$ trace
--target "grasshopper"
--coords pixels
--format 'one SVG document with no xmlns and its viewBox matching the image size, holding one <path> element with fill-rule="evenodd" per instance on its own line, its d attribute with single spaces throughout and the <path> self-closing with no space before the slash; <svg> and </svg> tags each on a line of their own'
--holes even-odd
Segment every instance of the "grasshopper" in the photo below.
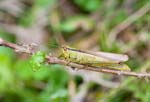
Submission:
<svg viewBox="0 0 150 102">
<path fill-rule="evenodd" d="M 95 67 L 103 67 L 112 69 L 117 70 L 126 71 L 130 71 L 130 69 L 127 64 L 122 63 L 128 60 L 128 56 L 127 55 L 119 54 L 110 53 L 104 52 L 95 52 L 89 51 L 77 50 L 77 49 L 64 46 L 62 46 L 60 47 L 61 53 L 60 58 L 63 59 L 67 60 L 68 62 L 72 62 L 84 65 Z"/>
</svg>

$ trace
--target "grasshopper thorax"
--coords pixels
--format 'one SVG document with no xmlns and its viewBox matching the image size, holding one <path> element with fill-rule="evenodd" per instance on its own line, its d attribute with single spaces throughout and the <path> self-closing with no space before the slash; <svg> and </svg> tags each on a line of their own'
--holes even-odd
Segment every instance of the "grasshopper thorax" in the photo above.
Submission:
<svg viewBox="0 0 150 102">
<path fill-rule="evenodd" d="M 68 51 L 68 48 L 65 46 L 60 46 L 61 56 L 62 58 L 66 58 L 68 56 L 68 52 L 67 54 Z"/>
</svg>

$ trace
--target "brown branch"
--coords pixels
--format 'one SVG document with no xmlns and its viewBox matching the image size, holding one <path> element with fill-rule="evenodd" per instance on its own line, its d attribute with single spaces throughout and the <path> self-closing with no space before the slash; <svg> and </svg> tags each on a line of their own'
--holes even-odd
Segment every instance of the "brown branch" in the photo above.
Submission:
<svg viewBox="0 0 150 102">
<path fill-rule="evenodd" d="M 112 70 L 105 67 L 100 68 L 90 67 L 86 67 L 83 65 L 78 64 L 74 63 L 69 63 L 68 65 L 68 62 L 64 60 L 62 60 L 56 57 L 48 56 L 45 58 L 47 59 L 46 62 L 48 62 L 50 64 L 60 64 L 66 66 L 67 65 L 74 68 L 86 70 L 94 71 L 98 72 L 107 73 L 118 75 L 122 75 L 131 76 L 142 78 L 140 77 L 149 77 L 150 79 L 150 73 L 140 73 L 132 72 L 124 71 Z"/>
<path fill-rule="evenodd" d="M 86 67 L 86 66 L 74 63 L 72 63 L 72 62 L 68 64 L 68 61 L 62 60 L 58 58 L 53 56 L 47 55 L 46 58 L 45 63 L 52 64 L 60 64 L 66 66 L 66 65 L 72 68 L 75 68 L 84 70 L 88 70 L 92 71 L 105 73 L 119 75 L 131 76 L 141 78 L 150 78 L 150 73 L 142 73 L 130 72 L 124 71 L 112 70 L 105 67 L 100 68 L 90 67 Z M 18 46 L 20 45 L 15 44 L 5 41 L 4 40 L 0 38 L 0 46 L 3 46 L 11 48 L 18 52 L 31 54 L 34 53 L 31 49 L 23 46 Z"/>
<path fill-rule="evenodd" d="M 8 47 L 16 51 L 17 52 L 22 53 L 26 53 L 30 54 L 34 53 L 34 52 L 31 47 L 30 45 L 24 45 L 20 46 L 16 44 L 15 44 L 5 41 L 1 38 L 0 39 L 0 46 L 3 46 Z"/>
<path fill-rule="evenodd" d="M 111 30 L 109 34 L 109 38 L 111 42 L 114 42 L 117 36 L 117 34 L 118 34 L 132 24 L 141 17 L 145 14 L 150 11 L 150 3 L 145 4 L 142 8 L 141 8 L 130 16 L 125 20 L 119 24 L 113 29 Z"/>
</svg>

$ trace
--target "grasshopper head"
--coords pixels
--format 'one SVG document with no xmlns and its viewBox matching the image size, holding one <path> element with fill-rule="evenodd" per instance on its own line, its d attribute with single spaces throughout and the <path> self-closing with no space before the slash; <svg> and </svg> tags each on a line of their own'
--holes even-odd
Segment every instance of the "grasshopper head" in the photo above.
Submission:
<svg viewBox="0 0 150 102">
<path fill-rule="evenodd" d="M 65 46 L 61 46 L 61 48 L 60 48 L 62 53 L 65 54 L 67 51 L 67 47 Z"/>
<path fill-rule="evenodd" d="M 60 58 L 66 58 L 68 53 L 67 52 L 67 47 L 66 46 L 62 46 L 60 47 L 60 51 L 61 55 L 60 53 Z"/>
</svg>

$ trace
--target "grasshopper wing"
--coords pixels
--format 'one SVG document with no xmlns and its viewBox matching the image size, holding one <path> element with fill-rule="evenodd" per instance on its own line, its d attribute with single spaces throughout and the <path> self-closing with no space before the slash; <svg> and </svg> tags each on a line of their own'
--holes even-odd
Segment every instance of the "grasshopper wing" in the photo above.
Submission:
<svg viewBox="0 0 150 102">
<path fill-rule="evenodd" d="M 105 52 L 101 52 L 87 51 L 82 51 L 84 52 L 92 55 L 101 57 L 107 59 L 111 61 L 115 61 L 113 62 L 119 63 L 124 62 L 128 60 L 128 56 L 123 54 L 118 54 Z"/>
</svg>

